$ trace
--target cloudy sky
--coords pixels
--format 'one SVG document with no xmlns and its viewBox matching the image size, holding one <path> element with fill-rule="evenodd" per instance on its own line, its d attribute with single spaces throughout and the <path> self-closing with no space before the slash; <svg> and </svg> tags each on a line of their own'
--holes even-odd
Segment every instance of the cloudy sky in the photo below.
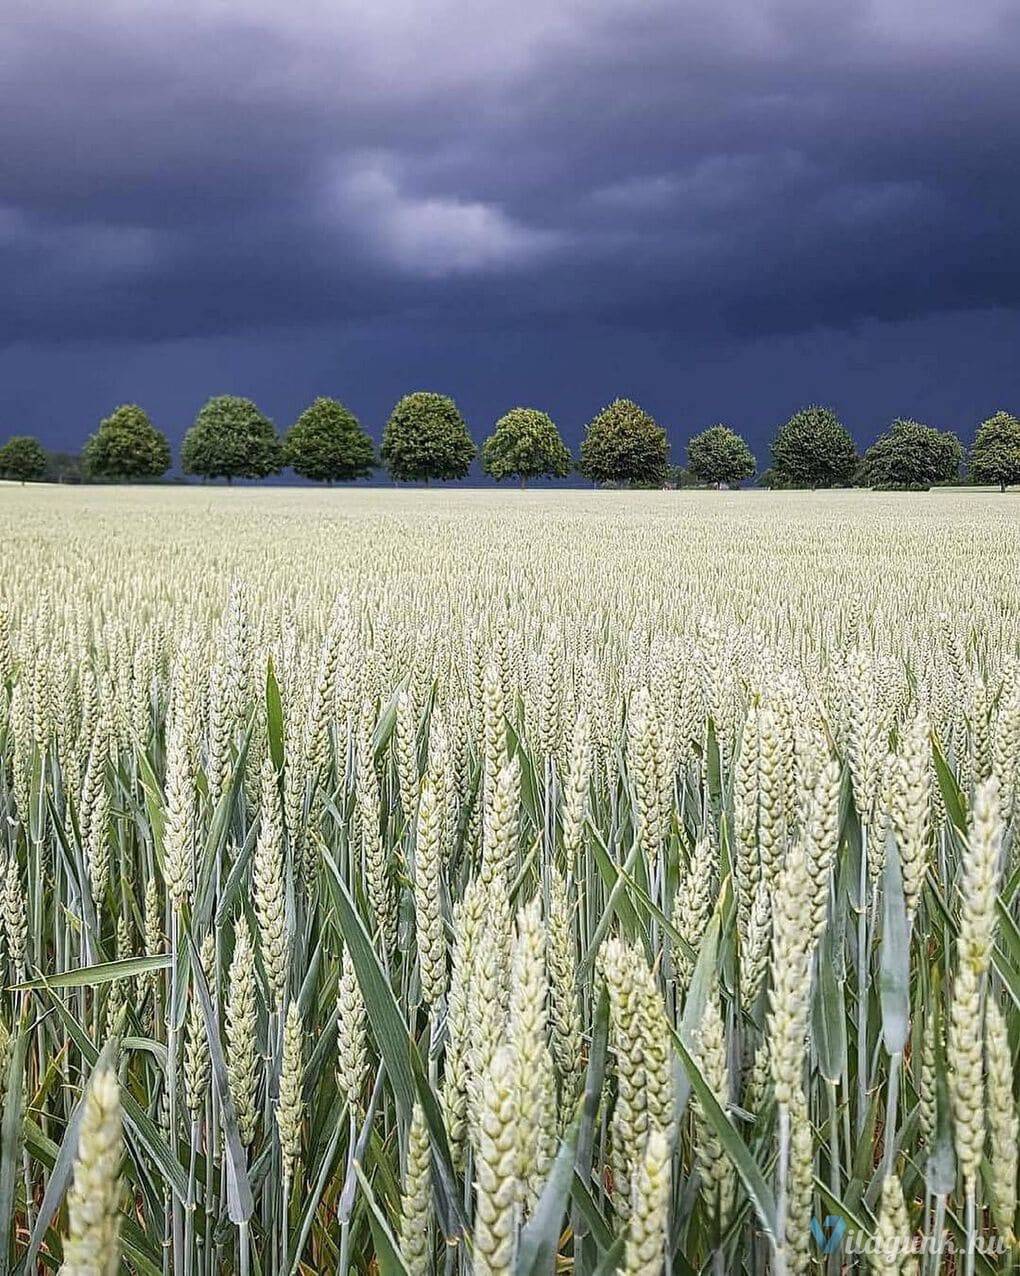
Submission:
<svg viewBox="0 0 1020 1276">
<path fill-rule="evenodd" d="M 50 445 L 76 447 L 113 405 L 135 399 L 177 441 L 208 394 L 250 394 L 283 428 L 315 394 L 342 397 L 376 436 L 400 393 L 424 387 L 453 394 L 478 438 L 515 402 L 547 408 L 573 443 L 594 411 L 618 394 L 636 398 L 669 427 L 679 460 L 688 435 L 720 419 L 747 433 L 763 458 L 774 426 L 806 401 L 832 403 L 862 444 L 900 414 L 970 434 L 998 406 L 1020 409 L 1020 10 L 1014 0 L 455 0 L 96 0 L 6 0 L 0 61 L 0 434 L 34 432 Z"/>
</svg>

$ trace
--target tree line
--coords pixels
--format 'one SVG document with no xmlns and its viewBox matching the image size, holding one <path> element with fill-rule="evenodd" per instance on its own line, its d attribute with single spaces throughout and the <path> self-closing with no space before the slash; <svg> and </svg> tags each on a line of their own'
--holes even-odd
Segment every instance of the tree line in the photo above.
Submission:
<svg viewBox="0 0 1020 1276">
<path fill-rule="evenodd" d="M 796 412 L 778 431 L 771 445 L 771 464 L 762 474 L 745 439 L 727 425 L 716 424 L 688 440 L 686 469 L 670 466 L 667 431 L 633 401 L 617 398 L 589 422 L 575 462 L 550 415 L 532 407 L 514 407 L 499 420 L 480 448 L 482 470 L 495 480 L 563 479 L 573 470 L 599 485 L 658 487 L 673 485 L 737 486 L 757 476 L 760 485 L 778 488 L 820 488 L 860 486 L 882 489 L 917 489 L 959 481 L 966 454 L 956 435 L 907 419 L 898 419 L 860 456 L 850 435 L 831 408 L 812 406 Z M 397 402 L 385 427 L 379 452 L 355 415 L 338 400 L 318 397 L 282 436 L 251 399 L 227 395 L 209 398 L 183 439 L 180 456 L 183 473 L 205 479 L 263 479 L 288 467 L 303 479 L 327 483 L 367 479 L 381 463 L 397 483 L 463 480 L 479 452 L 453 399 L 433 392 L 414 392 Z M 140 406 L 130 403 L 117 408 L 86 441 L 81 455 L 83 476 L 94 481 L 154 481 L 162 478 L 173 464 L 169 442 Z M 1006 486 L 1020 482 L 1020 418 L 1001 410 L 980 425 L 966 458 L 967 478 L 976 483 Z M 0 448 L 0 477 L 34 482 L 50 475 L 51 459 L 35 438 L 17 435 Z"/>
</svg>

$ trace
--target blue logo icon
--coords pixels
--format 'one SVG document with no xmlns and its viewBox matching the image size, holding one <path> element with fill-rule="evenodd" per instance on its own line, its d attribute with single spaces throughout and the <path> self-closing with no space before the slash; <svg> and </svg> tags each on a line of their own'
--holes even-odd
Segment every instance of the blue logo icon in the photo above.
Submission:
<svg viewBox="0 0 1020 1276">
<path fill-rule="evenodd" d="M 827 1255 L 835 1253 L 843 1239 L 847 1229 L 846 1220 L 840 1216 L 828 1215 L 822 1223 L 817 1217 L 811 1219 L 811 1232 L 822 1253 Z"/>
</svg>

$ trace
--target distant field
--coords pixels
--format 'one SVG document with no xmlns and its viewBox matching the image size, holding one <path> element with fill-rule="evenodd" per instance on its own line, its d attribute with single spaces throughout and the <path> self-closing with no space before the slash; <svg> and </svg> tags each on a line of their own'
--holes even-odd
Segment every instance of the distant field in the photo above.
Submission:
<svg viewBox="0 0 1020 1276">
<path fill-rule="evenodd" d="M 87 1189 L 117 1217 L 127 1268 L 140 1272 L 550 1273 L 597 1273 L 832 1271 L 868 1246 L 928 1245 L 925 1273 L 980 1247 L 976 1270 L 1009 1270 L 1016 1202 L 1020 955 L 1014 839 L 1020 736 L 1020 503 L 973 489 L 914 494 L 5 486 L 0 494 L 0 976 L 0 1096 L 5 1096 L 0 1209 L 17 1260 L 31 1243 L 58 1264 L 69 1180 L 72 1216 Z"/>
</svg>

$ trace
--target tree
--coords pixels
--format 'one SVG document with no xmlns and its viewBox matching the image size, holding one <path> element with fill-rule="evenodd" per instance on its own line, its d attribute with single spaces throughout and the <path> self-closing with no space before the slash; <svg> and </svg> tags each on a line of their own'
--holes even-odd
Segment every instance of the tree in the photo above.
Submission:
<svg viewBox="0 0 1020 1276">
<path fill-rule="evenodd" d="M 690 440 L 687 447 L 689 472 L 693 477 L 709 484 L 734 486 L 753 476 L 756 466 L 755 459 L 744 439 L 727 426 L 719 424 L 707 429 Z"/>
<path fill-rule="evenodd" d="M 571 457 L 554 423 L 547 414 L 536 409 L 519 407 L 511 410 L 497 422 L 491 435 L 485 440 L 482 450 L 482 467 L 485 472 L 498 481 L 509 478 L 517 478 L 523 488 L 529 479 L 542 477 L 563 478 L 570 472 Z"/>
<path fill-rule="evenodd" d="M 1005 491 L 1006 487 L 1020 482 L 1020 419 L 1007 412 L 1000 410 L 980 426 L 970 451 L 968 467 L 970 476 L 977 484 L 998 484 L 1000 491 Z"/>
<path fill-rule="evenodd" d="M 897 419 L 866 451 L 856 475 L 857 484 L 872 488 L 919 489 L 958 478 L 964 450 L 958 439 L 950 432 L 943 432 L 910 419 Z"/>
<path fill-rule="evenodd" d="M 645 486 L 661 486 L 667 478 L 669 445 L 665 431 L 645 412 L 631 400 L 617 399 L 597 414 L 589 424 L 580 451 L 580 472 L 591 481 L 597 483 L 620 483 Z"/>
<path fill-rule="evenodd" d="M 281 466 L 280 446 L 272 422 L 262 414 L 250 399 L 225 395 L 211 398 L 202 408 L 184 438 L 181 454 L 182 465 L 185 473 L 208 478 L 224 477 L 230 482 L 237 477 L 262 478 L 278 471 Z"/>
<path fill-rule="evenodd" d="M 46 471 L 47 459 L 46 452 L 33 436 L 13 436 L 0 450 L 0 477 L 19 481 L 23 484 L 27 481 L 39 481 Z"/>
<path fill-rule="evenodd" d="M 420 391 L 406 395 L 395 406 L 385 428 L 381 449 L 382 459 L 395 481 L 462 480 L 467 474 L 476 451 L 463 419 L 451 398 L 436 393 Z"/>
<path fill-rule="evenodd" d="M 297 474 L 305 478 L 321 482 L 352 481 L 370 475 L 375 463 L 375 453 L 373 443 L 356 418 L 342 403 L 330 398 L 318 397 L 299 417 L 288 433 L 283 445 L 284 464 L 291 466 Z"/>
<path fill-rule="evenodd" d="M 794 414 L 778 433 L 771 449 L 775 468 L 784 486 L 819 488 L 851 485 L 857 462 L 856 452 L 852 439 L 832 410 L 812 405 Z"/>
<path fill-rule="evenodd" d="M 165 435 L 155 428 L 144 410 L 134 403 L 117 407 L 112 414 L 100 422 L 97 431 L 90 436 L 83 449 L 83 461 L 87 475 L 92 478 L 111 480 L 154 480 L 162 477 L 171 466 L 171 450 Z"/>
</svg>

